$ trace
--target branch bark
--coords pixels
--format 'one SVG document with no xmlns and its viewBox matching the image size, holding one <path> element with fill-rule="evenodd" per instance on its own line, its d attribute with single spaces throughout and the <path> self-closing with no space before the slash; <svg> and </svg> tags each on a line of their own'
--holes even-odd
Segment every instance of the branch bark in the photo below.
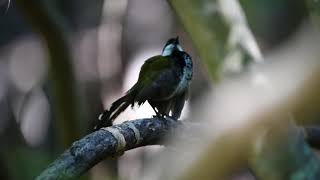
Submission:
<svg viewBox="0 0 320 180">
<path fill-rule="evenodd" d="M 148 145 L 161 144 L 161 140 L 166 136 L 170 134 L 171 130 L 176 128 L 180 123 L 171 119 L 150 118 L 148 119 L 140 119 L 132 121 L 127 121 L 121 124 L 101 129 L 92 133 L 77 141 L 59 157 L 45 170 L 37 177 L 38 180 L 49 179 L 72 179 L 80 176 L 104 158 L 115 156 L 123 153 L 124 151 L 143 146 Z"/>
<path fill-rule="evenodd" d="M 121 124 L 106 128 L 101 129 L 88 135 L 77 141 L 59 157 L 45 170 L 37 177 L 38 180 L 49 179 L 72 179 L 78 177 L 83 174 L 97 163 L 106 158 L 121 155 L 124 151 L 143 146 L 161 144 L 163 139 L 171 134 L 173 130 L 177 130 L 178 127 L 189 134 L 189 136 L 183 135 L 185 139 L 189 139 L 190 133 L 189 132 L 197 132 L 206 127 L 199 124 L 185 123 L 179 127 L 180 123 L 171 119 L 150 118 L 148 119 L 140 119 L 132 121 L 127 121 Z M 306 137 L 306 141 L 315 148 L 320 148 L 319 143 L 315 144 L 311 142 L 317 142 L 319 138 L 320 129 L 316 127 L 305 128 Z"/>
</svg>

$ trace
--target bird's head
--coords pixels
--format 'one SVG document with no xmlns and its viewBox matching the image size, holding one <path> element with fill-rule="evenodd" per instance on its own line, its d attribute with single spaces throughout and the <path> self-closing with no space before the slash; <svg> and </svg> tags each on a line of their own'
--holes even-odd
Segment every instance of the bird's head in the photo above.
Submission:
<svg viewBox="0 0 320 180">
<path fill-rule="evenodd" d="M 173 52 L 178 51 L 183 51 L 183 50 L 179 43 L 179 37 L 175 37 L 177 38 L 172 38 L 167 41 L 164 47 L 162 52 L 162 56 L 168 56 L 172 55 Z"/>
</svg>

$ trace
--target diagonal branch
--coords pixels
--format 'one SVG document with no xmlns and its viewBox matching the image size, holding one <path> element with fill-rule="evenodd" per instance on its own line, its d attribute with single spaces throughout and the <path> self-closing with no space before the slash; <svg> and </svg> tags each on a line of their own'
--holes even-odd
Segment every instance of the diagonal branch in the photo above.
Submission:
<svg viewBox="0 0 320 180">
<path fill-rule="evenodd" d="M 148 145 L 162 144 L 163 139 L 171 134 L 173 130 L 177 131 L 178 128 L 187 133 L 183 133 L 184 139 L 190 140 L 193 132 L 198 132 L 207 127 L 205 125 L 190 123 L 184 123 L 179 127 L 180 123 L 171 119 L 150 118 L 148 119 L 140 119 L 132 121 L 127 121 L 121 124 L 99 130 L 88 135 L 73 143 L 71 147 L 68 149 L 45 170 L 37 178 L 38 180 L 47 179 L 73 179 L 83 174 L 97 163 L 106 158 L 115 156 L 123 153 L 124 151 L 143 146 Z M 319 129 L 310 127 L 305 129 L 306 138 L 308 143 L 318 140 Z M 320 148 L 317 144 L 314 148 Z"/>
<path fill-rule="evenodd" d="M 118 125 L 101 129 L 88 135 L 72 144 L 72 146 L 68 149 L 45 170 L 37 177 L 38 180 L 43 179 L 72 179 L 80 176 L 100 161 L 107 157 L 111 157 L 122 153 L 127 150 L 147 145 L 161 144 L 161 140 L 171 132 L 171 130 L 176 128 L 180 123 L 171 119 L 150 118 L 148 119 L 140 119 L 132 121 L 128 121 Z"/>
</svg>

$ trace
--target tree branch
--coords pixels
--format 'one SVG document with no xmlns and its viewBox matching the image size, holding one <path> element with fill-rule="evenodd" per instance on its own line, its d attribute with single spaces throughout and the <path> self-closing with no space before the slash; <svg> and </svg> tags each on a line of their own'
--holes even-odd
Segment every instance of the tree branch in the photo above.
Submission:
<svg viewBox="0 0 320 180">
<path fill-rule="evenodd" d="M 45 170 L 38 176 L 37 180 L 48 179 L 72 179 L 78 177 L 94 166 L 96 164 L 107 157 L 111 157 L 122 154 L 124 151 L 143 146 L 148 145 L 162 144 L 161 142 L 164 138 L 172 133 L 172 130 L 176 130 L 178 126 L 182 131 L 188 132 L 198 132 L 207 127 L 205 127 L 199 124 L 187 123 L 180 127 L 180 123 L 171 119 L 150 118 L 148 119 L 140 119 L 132 121 L 127 121 L 121 124 L 106 128 L 101 129 L 88 135 L 72 144 L 70 148 L 68 149 Z M 320 148 L 318 141 L 320 133 L 320 129 L 316 127 L 306 127 L 304 132 L 306 133 L 306 141 L 315 148 Z M 183 135 L 185 140 L 186 135 Z M 318 142 L 315 144 L 312 142 Z M 187 136 L 190 141 L 191 139 Z"/>
<path fill-rule="evenodd" d="M 104 158 L 118 155 L 127 150 L 147 145 L 159 144 L 164 137 L 170 134 L 171 130 L 177 127 L 180 123 L 171 119 L 150 118 L 148 119 L 142 119 L 131 121 L 127 121 L 121 124 L 101 129 L 92 133 L 73 143 L 69 149 L 68 149 L 45 170 L 37 177 L 38 180 L 47 179 L 72 179 L 80 176 Z"/>
<path fill-rule="evenodd" d="M 223 75 L 237 73 L 241 72 L 248 62 L 261 62 L 263 58 L 259 48 L 247 24 L 245 16 L 238 1 L 230 0 L 214 0 L 210 1 L 202 0 L 167 0 L 174 12 L 184 27 L 192 41 L 194 46 L 197 50 L 200 57 L 212 80 L 220 80 Z M 242 65 L 238 68 L 234 68 L 227 64 L 238 62 Z"/>
</svg>

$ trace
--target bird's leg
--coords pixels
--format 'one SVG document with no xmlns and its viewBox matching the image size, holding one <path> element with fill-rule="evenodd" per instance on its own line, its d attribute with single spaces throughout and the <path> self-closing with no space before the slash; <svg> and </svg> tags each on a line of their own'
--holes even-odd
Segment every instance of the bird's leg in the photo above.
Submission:
<svg viewBox="0 0 320 180">
<path fill-rule="evenodd" d="M 156 114 L 158 114 L 158 113 L 157 109 L 153 106 L 152 107 Z"/>
<path fill-rule="evenodd" d="M 152 116 L 154 117 L 152 118 L 161 117 L 161 115 L 157 110 L 155 106 L 151 105 L 151 106 L 155 112 L 157 114 Z"/>
<path fill-rule="evenodd" d="M 178 121 L 178 118 L 173 115 L 172 110 L 171 112 L 171 116 L 170 114 L 166 115 L 166 117 L 176 121 Z"/>
</svg>

